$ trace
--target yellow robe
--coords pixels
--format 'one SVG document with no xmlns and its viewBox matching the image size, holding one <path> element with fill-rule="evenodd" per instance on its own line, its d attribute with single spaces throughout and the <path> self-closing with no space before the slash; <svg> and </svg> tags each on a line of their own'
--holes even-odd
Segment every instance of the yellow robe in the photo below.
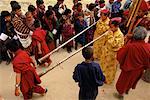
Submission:
<svg viewBox="0 0 150 100">
<path fill-rule="evenodd" d="M 103 72 L 106 78 L 106 84 L 111 84 L 113 81 L 114 80 L 117 69 L 117 65 L 118 63 L 116 58 L 117 52 L 124 44 L 124 37 L 122 33 L 118 27 L 118 30 L 117 31 L 113 33 L 113 32 L 109 30 L 107 36 L 106 34 L 105 39 L 103 39 L 104 44 L 105 43 L 102 47 L 102 49 L 101 47 L 102 51 L 100 55 L 100 64 Z"/>
<path fill-rule="evenodd" d="M 94 39 L 95 39 L 101 35 L 109 29 L 109 23 L 110 19 L 108 18 L 104 21 L 103 21 L 100 19 L 97 24 L 96 27 L 96 29 L 94 33 Z M 95 42 L 94 41 L 93 48 L 94 48 L 93 51 L 93 57 L 96 59 L 100 59 L 101 49 L 101 48 L 104 44 L 103 40 L 106 38 L 103 37 L 101 38 Z"/>
</svg>

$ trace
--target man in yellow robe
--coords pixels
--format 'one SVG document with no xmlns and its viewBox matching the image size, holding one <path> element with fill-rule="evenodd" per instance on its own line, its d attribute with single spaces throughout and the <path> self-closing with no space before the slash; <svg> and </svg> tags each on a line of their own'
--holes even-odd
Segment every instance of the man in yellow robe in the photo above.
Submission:
<svg viewBox="0 0 150 100">
<path fill-rule="evenodd" d="M 109 14 L 109 10 L 105 9 L 103 10 L 101 10 L 101 17 L 98 22 L 96 26 L 96 29 L 94 33 L 94 39 L 95 39 L 107 31 L 108 31 L 109 27 L 109 23 L 110 19 L 108 18 Z M 101 50 L 103 49 L 101 49 L 104 44 L 103 40 L 105 39 L 103 36 L 102 38 L 98 40 L 95 42 L 94 41 L 93 48 L 94 48 L 93 51 L 94 49 L 93 54 L 94 59 L 100 59 L 100 55 L 102 51 Z"/>
<path fill-rule="evenodd" d="M 107 35 L 103 37 L 105 38 L 104 39 L 100 41 L 104 43 L 104 44 L 100 46 L 102 46 L 101 49 L 102 52 L 100 54 L 100 64 L 103 72 L 106 78 L 106 84 L 111 84 L 115 78 L 115 76 L 117 69 L 117 63 L 118 65 L 116 57 L 118 51 L 124 44 L 124 38 L 123 33 L 120 31 L 119 26 L 120 21 L 121 23 L 121 18 L 113 18 L 112 20 L 111 18 L 110 25 L 110 30 L 109 30 Z"/>
</svg>

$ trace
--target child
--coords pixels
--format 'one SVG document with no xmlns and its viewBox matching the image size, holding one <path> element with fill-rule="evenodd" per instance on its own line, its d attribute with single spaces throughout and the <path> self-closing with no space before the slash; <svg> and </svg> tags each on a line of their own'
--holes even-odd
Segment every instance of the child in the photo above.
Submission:
<svg viewBox="0 0 150 100">
<path fill-rule="evenodd" d="M 46 39 L 46 41 L 50 50 L 51 51 L 55 49 L 57 42 L 56 43 L 57 39 L 57 37 L 58 33 L 57 35 L 58 25 L 58 21 L 55 15 L 55 12 L 54 11 L 49 9 L 50 10 L 47 10 L 45 14 L 44 19 L 43 29 L 47 30 L 48 32 Z"/>
<path fill-rule="evenodd" d="M 33 33 L 32 37 L 33 41 L 33 46 L 34 50 L 35 58 L 37 62 L 37 64 L 42 65 L 40 64 L 44 64 L 44 66 L 49 66 L 51 63 L 51 59 L 49 58 L 45 59 L 42 63 L 38 62 L 38 59 L 44 56 L 48 53 L 49 53 L 49 49 L 46 43 L 45 39 L 46 35 L 46 31 L 44 31 L 41 27 L 40 21 L 39 20 L 35 20 L 34 23 L 34 27 L 36 28 L 34 32 Z"/>
<path fill-rule="evenodd" d="M 7 44 L 7 47 L 11 52 L 15 54 L 15 55 L 12 62 L 14 71 L 16 74 L 16 80 L 15 91 L 15 95 L 18 96 L 20 95 L 20 91 L 22 92 L 24 99 L 24 100 L 28 100 L 32 98 L 33 91 L 35 93 L 40 93 L 38 94 L 44 95 L 47 91 L 47 89 L 45 89 L 39 85 L 37 85 L 41 83 L 41 81 L 39 77 L 36 72 L 35 67 L 34 69 L 35 65 L 34 62 L 32 60 L 27 53 L 27 52 L 20 49 L 15 40 L 13 40 Z"/>
<path fill-rule="evenodd" d="M 77 65 L 73 74 L 73 79 L 76 80 L 74 81 L 79 83 L 80 90 L 79 93 L 79 100 L 95 100 L 98 93 L 98 86 L 102 86 L 104 81 L 105 81 L 105 77 L 102 72 L 100 67 L 98 63 L 93 62 L 93 51 L 91 47 L 87 47 L 82 50 L 82 54 L 85 59 L 85 61 L 80 64 Z"/>
<path fill-rule="evenodd" d="M 71 38 L 74 34 L 74 29 L 72 24 L 71 23 L 70 19 L 68 18 L 67 18 L 64 23 L 62 29 L 62 34 L 63 42 L 65 42 Z M 67 50 L 68 53 L 72 52 L 71 47 L 73 47 L 73 41 L 69 42 L 66 46 Z"/>
<path fill-rule="evenodd" d="M 43 19 L 45 12 L 45 5 L 43 0 L 36 0 L 36 4 L 37 6 L 36 11 L 37 15 L 37 19 L 40 20 L 41 24 L 43 24 Z"/>
<path fill-rule="evenodd" d="M 35 20 L 36 18 L 37 20 L 37 14 L 36 9 L 34 5 L 29 5 L 28 8 L 28 12 L 31 12 Z"/>
<path fill-rule="evenodd" d="M 83 10 L 82 3 L 77 3 L 75 6 L 74 10 L 73 11 L 73 18 L 75 22 L 78 18 L 78 14 L 80 13 L 83 13 Z"/>
<path fill-rule="evenodd" d="M 78 20 L 75 21 L 74 27 L 75 29 L 75 33 L 78 34 L 83 31 L 83 30 L 87 28 L 87 24 L 85 20 L 84 19 L 84 14 L 83 13 L 79 13 L 78 16 Z M 75 39 L 75 48 L 77 51 L 78 43 L 82 46 L 84 46 L 86 43 L 86 37 L 85 36 L 87 32 L 85 32 L 79 36 Z"/>
</svg>

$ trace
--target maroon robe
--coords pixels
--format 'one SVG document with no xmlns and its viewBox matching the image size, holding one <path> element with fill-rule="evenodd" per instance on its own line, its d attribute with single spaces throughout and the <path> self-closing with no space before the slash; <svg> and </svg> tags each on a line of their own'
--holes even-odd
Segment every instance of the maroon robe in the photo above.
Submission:
<svg viewBox="0 0 150 100">
<path fill-rule="evenodd" d="M 64 24 L 62 30 L 62 34 L 63 42 L 65 42 L 70 39 L 72 38 L 70 37 L 73 37 L 75 31 L 74 30 L 73 26 L 70 24 Z M 73 46 L 73 41 L 72 41 L 68 43 L 67 46 Z"/>
<path fill-rule="evenodd" d="M 33 41 L 32 43 L 33 45 L 35 57 L 36 60 L 39 59 L 39 58 L 44 56 L 50 52 L 45 40 L 46 35 L 46 31 L 41 28 L 37 28 L 33 33 L 32 37 Z M 40 43 L 41 45 L 42 56 L 41 54 L 39 57 L 38 53 L 38 49 L 37 44 Z M 50 58 L 48 58 L 43 62 L 51 63 L 51 62 Z"/>
<path fill-rule="evenodd" d="M 21 76 L 20 89 L 25 99 L 28 99 L 28 94 L 27 96 L 28 92 L 44 93 L 45 92 L 45 88 L 44 90 L 41 86 L 36 85 L 41 83 L 41 81 L 39 77 L 36 72 L 35 67 L 34 69 L 31 65 L 31 63 L 33 63 L 32 59 L 29 56 L 26 51 L 24 51 L 20 49 L 15 53 L 15 56 L 12 62 L 13 66 L 14 72 L 19 73 L 21 73 Z"/>
<path fill-rule="evenodd" d="M 146 43 L 142 40 L 138 40 L 140 41 L 132 41 L 132 43 L 129 43 L 119 50 L 117 56 L 117 60 L 119 61 L 121 70 L 122 70 L 118 80 L 116 84 L 116 88 L 120 95 L 121 94 L 122 94 L 130 90 L 130 88 L 135 89 L 137 83 L 141 77 L 143 73 L 144 70 L 148 68 L 150 68 L 150 44 Z"/>
</svg>

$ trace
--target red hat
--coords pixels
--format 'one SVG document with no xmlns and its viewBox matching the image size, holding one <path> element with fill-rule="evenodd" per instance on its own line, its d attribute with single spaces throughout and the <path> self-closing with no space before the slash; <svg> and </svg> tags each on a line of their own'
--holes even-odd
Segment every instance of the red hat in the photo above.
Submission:
<svg viewBox="0 0 150 100">
<path fill-rule="evenodd" d="M 146 2 L 144 1 L 146 0 L 142 0 L 142 2 L 140 6 L 140 9 L 143 11 L 148 11 L 148 6 Z"/>
<path fill-rule="evenodd" d="M 121 23 L 122 19 L 121 17 L 114 17 L 116 18 L 112 18 L 111 21 L 115 21 Z"/>
<path fill-rule="evenodd" d="M 101 14 L 102 13 L 106 14 L 110 12 L 109 11 L 108 9 L 105 9 L 101 10 Z"/>
</svg>

